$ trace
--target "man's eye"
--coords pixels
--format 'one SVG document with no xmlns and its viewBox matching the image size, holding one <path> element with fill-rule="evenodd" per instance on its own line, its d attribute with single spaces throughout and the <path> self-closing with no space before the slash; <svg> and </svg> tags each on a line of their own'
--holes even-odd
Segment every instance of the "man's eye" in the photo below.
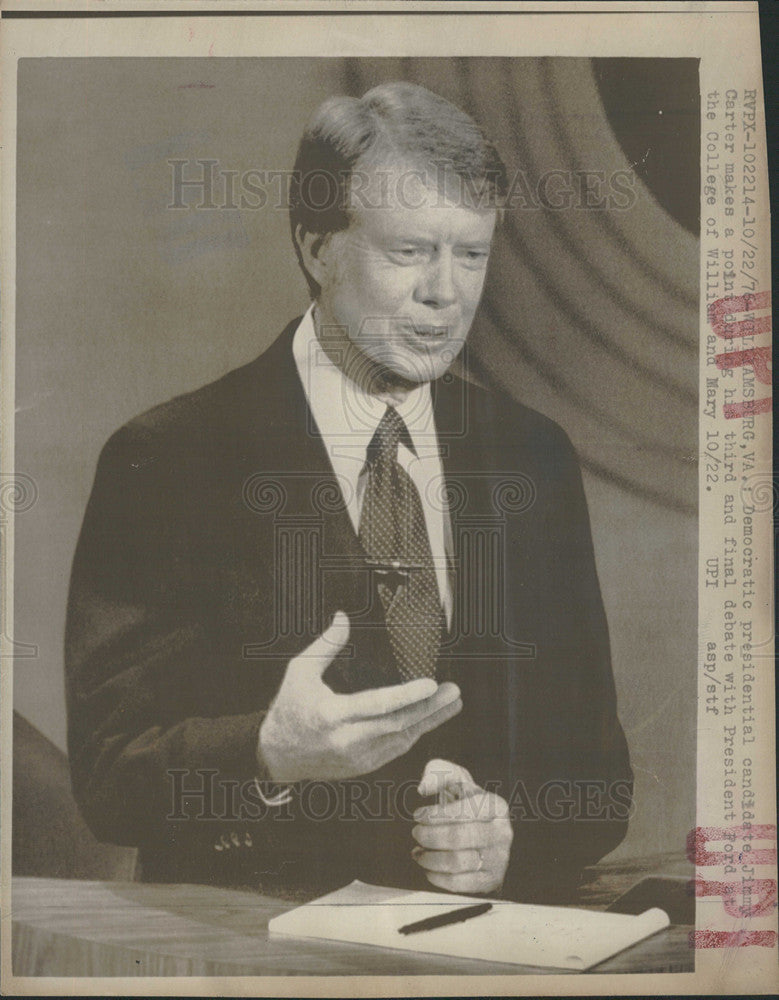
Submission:
<svg viewBox="0 0 779 1000">
<path fill-rule="evenodd" d="M 464 259 L 469 263 L 481 264 L 486 262 L 489 256 L 488 251 L 478 250 L 466 250 L 463 255 Z"/>
<path fill-rule="evenodd" d="M 423 248 L 417 247 L 400 247 L 392 250 L 391 254 L 404 263 L 421 261 L 425 256 L 425 252 Z"/>
</svg>

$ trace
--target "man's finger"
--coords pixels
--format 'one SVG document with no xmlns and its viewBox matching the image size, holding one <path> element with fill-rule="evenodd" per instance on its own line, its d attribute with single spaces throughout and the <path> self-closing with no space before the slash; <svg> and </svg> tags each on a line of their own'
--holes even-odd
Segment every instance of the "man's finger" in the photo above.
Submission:
<svg viewBox="0 0 779 1000">
<path fill-rule="evenodd" d="M 348 695 L 339 695 L 344 714 L 341 716 L 346 721 L 354 721 L 384 716 L 430 698 L 440 689 L 434 678 L 420 678 L 400 684 L 368 690 Z M 443 688 L 454 687 L 459 697 L 459 689 L 454 685 L 444 684 Z"/>
<path fill-rule="evenodd" d="M 462 707 L 462 699 L 455 700 L 414 726 L 400 732 L 377 736 L 375 719 L 352 724 L 352 735 L 367 743 L 372 744 L 373 753 L 380 761 L 377 767 L 397 758 L 407 752 L 425 732 L 436 728 L 461 711 Z"/>
<path fill-rule="evenodd" d="M 344 647 L 349 639 L 350 629 L 348 616 L 342 611 L 338 611 L 328 629 L 314 640 L 310 645 L 293 659 L 290 664 L 298 672 L 315 675 L 321 677 L 332 661 Z"/>
<path fill-rule="evenodd" d="M 443 759 L 433 759 L 426 764 L 418 789 L 419 794 L 424 797 L 435 795 L 440 798 L 444 797 L 449 800 L 456 798 L 478 788 L 469 771 L 462 766 Z"/>
<path fill-rule="evenodd" d="M 423 733 L 432 730 L 461 711 L 463 702 L 458 697 L 455 701 L 450 702 L 412 726 L 396 731 L 394 726 L 389 732 L 385 732 L 386 724 L 384 719 L 370 719 L 348 724 L 349 734 L 353 743 L 373 744 L 386 761 L 392 760 L 406 752 L 414 745 Z"/>
<path fill-rule="evenodd" d="M 457 874 L 479 871 L 485 867 L 483 855 L 479 850 L 471 849 L 456 851 L 428 851 L 416 846 L 412 851 L 412 855 L 416 863 L 427 871 Z"/>
<path fill-rule="evenodd" d="M 402 733 L 443 709 L 459 701 L 460 697 L 459 689 L 453 684 L 446 683 L 439 686 L 432 696 L 421 701 L 382 716 L 376 717 L 371 721 L 382 734 Z"/>
<path fill-rule="evenodd" d="M 471 793 L 453 801 L 443 804 L 434 804 L 421 807 L 414 812 L 414 821 L 421 823 L 487 822 L 507 815 L 507 807 L 503 799 L 475 788 Z"/>
<path fill-rule="evenodd" d="M 404 740 L 409 741 L 409 747 L 417 742 L 422 735 L 438 727 L 456 715 L 462 710 L 463 704 L 458 692 L 458 697 L 437 711 L 404 730 L 402 735 Z"/>
<path fill-rule="evenodd" d="M 484 871 L 456 874 L 432 872 L 426 872 L 426 878 L 432 885 L 453 893 L 466 894 L 491 891 L 495 887 L 496 879 L 491 873 Z"/>
<path fill-rule="evenodd" d="M 439 851 L 446 851 L 472 849 L 483 849 L 493 846 L 495 842 L 495 836 L 491 824 L 477 822 L 433 825 L 419 824 L 413 827 L 412 834 L 415 841 L 422 847 L 428 850 Z"/>
</svg>

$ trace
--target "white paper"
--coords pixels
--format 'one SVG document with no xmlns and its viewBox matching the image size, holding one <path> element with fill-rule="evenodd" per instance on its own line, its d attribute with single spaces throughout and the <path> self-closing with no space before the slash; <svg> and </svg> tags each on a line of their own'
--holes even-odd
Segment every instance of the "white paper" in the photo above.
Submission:
<svg viewBox="0 0 779 1000">
<path fill-rule="evenodd" d="M 480 898 L 429 892 L 412 892 L 369 885 L 356 880 L 348 886 L 269 921 L 270 933 L 315 938 L 514 964 L 582 972 L 670 924 L 664 911 L 654 908 L 636 916 L 577 909 L 494 901 L 492 910 L 467 921 L 409 935 L 398 933 L 401 926 L 456 909 L 459 905 L 482 903 Z"/>
</svg>

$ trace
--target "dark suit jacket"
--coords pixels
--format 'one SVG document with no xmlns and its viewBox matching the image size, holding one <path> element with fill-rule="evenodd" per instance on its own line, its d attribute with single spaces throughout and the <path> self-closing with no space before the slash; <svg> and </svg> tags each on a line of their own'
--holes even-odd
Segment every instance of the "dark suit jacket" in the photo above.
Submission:
<svg viewBox="0 0 779 1000">
<path fill-rule="evenodd" d="M 424 886 L 424 876 L 410 858 L 414 787 L 427 760 L 438 756 L 468 767 L 476 781 L 499 792 L 511 804 L 515 836 L 505 895 L 550 901 L 624 837 L 631 789 L 627 748 L 617 717 L 607 634 L 578 463 L 563 430 L 539 414 L 448 374 L 432 386 L 454 547 L 454 616 L 438 671 L 460 685 L 464 707 L 461 714 L 422 739 L 407 754 L 361 781 L 303 784 L 288 807 L 265 809 L 251 780 L 267 778 L 256 758 L 259 727 L 290 659 L 322 632 L 338 608 L 352 617 L 351 646 L 329 668 L 326 679 L 338 692 L 397 682 L 365 560 L 308 408 L 290 349 L 297 320 L 255 361 L 135 419 L 111 437 L 101 455 L 73 564 L 66 635 L 69 748 L 74 792 L 97 838 L 139 847 L 144 878 L 326 890 L 357 876 L 376 882 Z"/>
</svg>

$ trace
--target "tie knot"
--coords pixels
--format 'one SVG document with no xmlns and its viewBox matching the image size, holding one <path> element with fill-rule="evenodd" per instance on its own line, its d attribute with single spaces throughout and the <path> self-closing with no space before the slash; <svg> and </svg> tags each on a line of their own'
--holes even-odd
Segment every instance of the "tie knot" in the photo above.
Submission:
<svg viewBox="0 0 779 1000">
<path fill-rule="evenodd" d="M 401 440 L 411 451 L 415 450 L 411 441 L 410 435 L 403 419 L 394 407 L 388 405 L 382 418 L 367 449 L 367 457 L 369 461 L 375 461 L 396 460 L 398 444 Z"/>
</svg>

